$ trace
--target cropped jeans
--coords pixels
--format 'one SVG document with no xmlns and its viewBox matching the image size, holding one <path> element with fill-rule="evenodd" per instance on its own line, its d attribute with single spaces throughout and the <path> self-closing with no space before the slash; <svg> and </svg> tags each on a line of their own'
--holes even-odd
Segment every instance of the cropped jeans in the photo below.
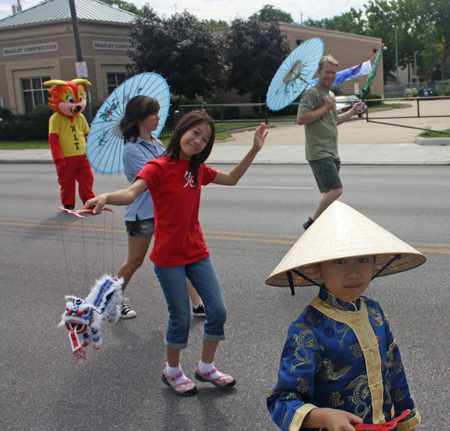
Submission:
<svg viewBox="0 0 450 431">
<path fill-rule="evenodd" d="M 207 341 L 220 341 L 225 339 L 224 326 L 226 319 L 227 311 L 222 292 L 215 270 L 209 257 L 195 262 L 184 265 L 172 267 L 161 267 L 155 264 L 154 269 L 164 293 L 168 307 L 169 319 L 165 340 L 166 347 L 174 349 L 183 349 L 187 347 L 191 316 L 191 309 L 186 284 L 187 277 L 203 301 L 206 314 L 203 337 Z"/>
</svg>

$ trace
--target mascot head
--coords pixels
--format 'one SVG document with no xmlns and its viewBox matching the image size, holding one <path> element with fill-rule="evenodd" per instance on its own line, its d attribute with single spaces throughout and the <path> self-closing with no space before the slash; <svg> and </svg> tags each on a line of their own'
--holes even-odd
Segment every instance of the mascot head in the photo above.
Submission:
<svg viewBox="0 0 450 431">
<path fill-rule="evenodd" d="M 44 82 L 44 85 L 49 86 L 53 86 L 48 91 L 51 96 L 48 103 L 49 107 L 53 110 L 68 117 L 73 117 L 79 114 L 84 110 L 86 103 L 86 93 L 82 84 L 91 85 L 89 81 L 85 79 L 75 79 L 71 81 L 53 80 Z"/>
</svg>

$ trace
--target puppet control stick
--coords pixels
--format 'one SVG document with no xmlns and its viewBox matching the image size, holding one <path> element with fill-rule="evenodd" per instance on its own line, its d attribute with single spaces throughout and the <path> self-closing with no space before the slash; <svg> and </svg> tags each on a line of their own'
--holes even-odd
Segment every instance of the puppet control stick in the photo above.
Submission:
<svg viewBox="0 0 450 431">
<path fill-rule="evenodd" d="M 74 215 L 79 218 L 86 218 L 80 214 L 82 213 L 88 213 L 92 214 L 93 213 L 93 209 L 71 210 L 67 209 L 66 209 L 62 207 L 59 207 L 57 208 L 68 213 Z M 112 213 L 116 212 L 115 211 L 111 209 L 105 207 L 101 210 L 104 211 L 108 211 Z"/>
<path fill-rule="evenodd" d="M 356 431 L 388 431 L 394 429 L 399 421 L 405 417 L 410 414 L 411 410 L 405 410 L 401 415 L 388 422 L 384 423 L 376 424 L 357 424 L 353 425 Z M 329 431 L 325 427 L 322 431 Z"/>
</svg>

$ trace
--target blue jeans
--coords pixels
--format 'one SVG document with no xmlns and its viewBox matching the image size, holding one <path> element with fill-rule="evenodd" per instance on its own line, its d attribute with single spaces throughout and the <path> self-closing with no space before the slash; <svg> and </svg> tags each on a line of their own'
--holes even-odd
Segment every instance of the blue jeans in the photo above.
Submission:
<svg viewBox="0 0 450 431">
<path fill-rule="evenodd" d="M 166 347 L 174 349 L 183 349 L 187 347 L 188 336 L 190 327 L 191 313 L 186 284 L 187 277 L 201 298 L 204 304 L 206 315 L 203 338 L 209 341 L 220 341 L 225 339 L 224 328 L 227 312 L 221 288 L 214 268 L 209 257 L 186 265 L 171 267 L 162 267 L 155 265 L 154 269 L 164 293 L 168 307 L 169 319 L 165 342 Z"/>
</svg>

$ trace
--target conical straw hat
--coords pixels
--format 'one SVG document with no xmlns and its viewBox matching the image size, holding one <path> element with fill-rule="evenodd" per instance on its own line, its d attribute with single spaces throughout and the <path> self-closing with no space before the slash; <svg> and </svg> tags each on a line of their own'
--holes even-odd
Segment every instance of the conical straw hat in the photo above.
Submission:
<svg viewBox="0 0 450 431">
<path fill-rule="evenodd" d="M 332 203 L 299 239 L 266 280 L 266 284 L 274 286 L 289 287 L 289 278 L 292 277 L 293 286 L 304 286 L 322 283 L 321 274 L 315 274 L 312 265 L 320 262 L 353 256 L 370 255 L 376 255 L 376 259 L 373 269 L 373 276 L 383 276 L 408 270 L 423 264 L 426 260 L 425 256 L 354 209 L 338 201 Z M 309 280 L 298 274 L 304 274 Z"/>
</svg>

